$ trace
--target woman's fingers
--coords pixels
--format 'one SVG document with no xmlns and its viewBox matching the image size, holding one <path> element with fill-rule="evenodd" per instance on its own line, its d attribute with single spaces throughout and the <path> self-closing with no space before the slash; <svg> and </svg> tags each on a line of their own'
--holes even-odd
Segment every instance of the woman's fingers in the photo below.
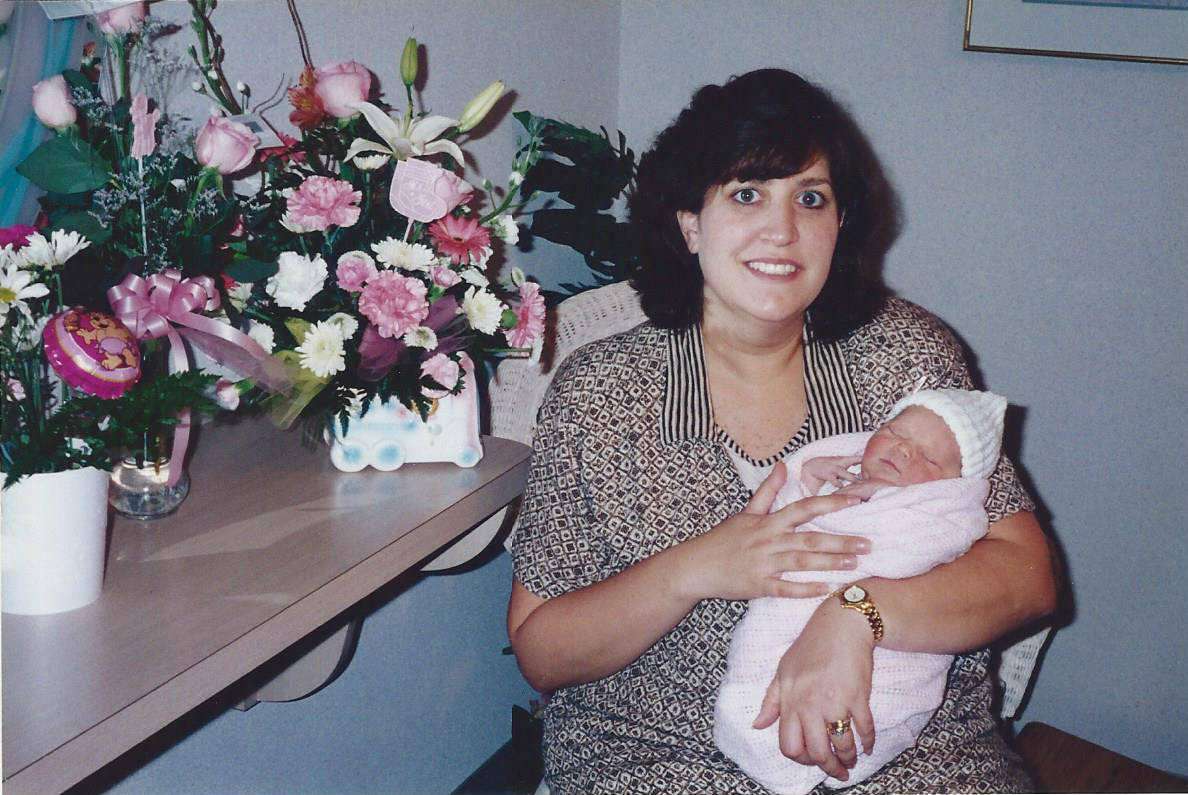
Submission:
<svg viewBox="0 0 1188 795">
<path fill-rule="evenodd" d="M 776 463 L 771 472 L 764 480 L 754 494 L 744 509 L 744 513 L 761 514 L 768 514 L 779 491 L 785 483 L 787 474 L 785 465 L 782 461 Z"/>
<path fill-rule="evenodd" d="M 854 729 L 850 728 L 838 735 L 829 730 L 829 736 L 835 755 L 844 767 L 848 769 L 854 767 L 857 761 L 857 750 Z"/>
<path fill-rule="evenodd" d="M 780 715 L 779 698 L 779 679 L 773 679 L 766 691 L 758 714 L 752 724 L 752 729 L 761 730 L 773 724 Z"/>
<path fill-rule="evenodd" d="M 872 753 L 876 740 L 875 727 L 872 714 L 869 708 L 869 704 L 863 704 L 861 708 L 855 710 L 852 716 L 852 730 L 860 739 L 863 753 L 868 756 Z"/>
</svg>

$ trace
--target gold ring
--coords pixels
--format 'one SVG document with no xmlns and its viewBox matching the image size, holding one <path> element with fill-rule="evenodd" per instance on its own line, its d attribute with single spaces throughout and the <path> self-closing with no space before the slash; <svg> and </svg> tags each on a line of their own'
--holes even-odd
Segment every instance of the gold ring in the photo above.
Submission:
<svg viewBox="0 0 1188 795">
<path fill-rule="evenodd" d="M 840 736 L 846 734 L 851 729 L 851 717 L 847 717 L 843 719 L 835 721 L 826 721 L 830 735 L 835 736 Z"/>
</svg>

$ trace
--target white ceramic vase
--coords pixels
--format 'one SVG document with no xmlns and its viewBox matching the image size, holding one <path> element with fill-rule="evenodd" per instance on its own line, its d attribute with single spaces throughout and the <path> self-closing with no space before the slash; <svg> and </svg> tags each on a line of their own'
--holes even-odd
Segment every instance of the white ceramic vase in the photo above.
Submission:
<svg viewBox="0 0 1188 795">
<path fill-rule="evenodd" d="M 4 613 L 32 615 L 59 613 L 86 606 L 97 599 L 101 591 L 105 564 L 109 473 L 94 467 L 28 476 L 0 492 L 0 604 Z"/>
</svg>

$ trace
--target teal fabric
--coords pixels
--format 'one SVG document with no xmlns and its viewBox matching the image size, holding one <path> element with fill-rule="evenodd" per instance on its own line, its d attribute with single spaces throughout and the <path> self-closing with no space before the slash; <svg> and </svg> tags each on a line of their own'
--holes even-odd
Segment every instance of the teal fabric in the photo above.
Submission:
<svg viewBox="0 0 1188 795">
<path fill-rule="evenodd" d="M 23 177 L 16 173 L 15 167 L 43 141 L 44 128 L 29 109 L 25 123 L 0 151 L 0 228 L 17 223 L 30 223 L 32 219 L 19 217 L 31 184 Z M 68 66 L 77 19 L 49 21 L 42 56 L 42 65 L 39 79 L 44 79 L 60 72 Z"/>
</svg>

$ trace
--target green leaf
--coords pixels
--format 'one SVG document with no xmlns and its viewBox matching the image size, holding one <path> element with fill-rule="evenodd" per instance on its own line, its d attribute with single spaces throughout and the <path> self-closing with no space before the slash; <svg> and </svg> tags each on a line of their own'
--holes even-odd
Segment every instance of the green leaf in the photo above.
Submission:
<svg viewBox="0 0 1188 795">
<path fill-rule="evenodd" d="M 106 184 L 110 177 L 110 165 L 99 156 L 86 142 L 67 135 L 59 135 L 44 142 L 16 167 L 16 171 L 49 192 L 71 194 L 94 190 Z"/>
<path fill-rule="evenodd" d="M 306 334 L 312 326 L 310 322 L 300 318 L 290 317 L 283 322 L 285 326 L 293 336 L 298 345 L 302 343 Z"/>
<path fill-rule="evenodd" d="M 247 257 L 237 257 L 225 268 L 225 273 L 237 282 L 244 283 L 252 283 L 269 278 L 277 273 L 279 265 L 275 262 L 268 262 Z"/>
<path fill-rule="evenodd" d="M 53 223 L 53 228 L 78 232 L 91 241 L 93 245 L 101 246 L 110 239 L 112 232 L 111 228 L 102 224 L 90 213 L 86 211 L 76 210 L 63 215 Z"/>
</svg>

